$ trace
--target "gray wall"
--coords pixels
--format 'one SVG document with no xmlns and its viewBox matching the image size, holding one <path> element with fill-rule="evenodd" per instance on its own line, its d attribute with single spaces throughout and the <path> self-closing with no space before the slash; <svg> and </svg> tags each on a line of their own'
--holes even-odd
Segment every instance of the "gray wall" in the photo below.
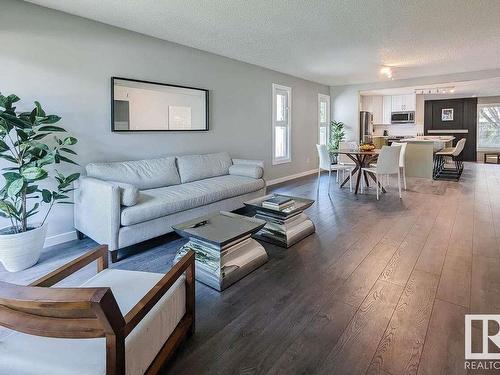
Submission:
<svg viewBox="0 0 500 375">
<path fill-rule="evenodd" d="M 211 152 L 225 150 L 235 157 L 261 159 L 266 163 L 266 179 L 273 179 L 310 170 L 316 167 L 315 144 L 317 140 L 317 93 L 329 94 L 329 87 L 262 68 L 77 17 L 18 1 L 1 0 L 0 27 L 2 39 L 2 51 L 0 55 L 0 91 L 5 94 L 15 93 L 23 99 L 21 110 L 31 108 L 33 100 L 40 100 L 48 112 L 63 116 L 61 124 L 80 140 L 77 149 L 79 162 L 84 165 L 92 161 L 140 159 L 168 155 Z M 150 133 L 116 134 L 110 131 L 110 76 L 117 76 L 197 87 L 210 89 L 210 131 L 195 133 Z M 292 163 L 271 167 L 271 88 L 272 82 L 292 87 Z M 49 236 L 71 231 L 73 222 L 71 207 L 57 207 L 50 220 Z"/>
</svg>

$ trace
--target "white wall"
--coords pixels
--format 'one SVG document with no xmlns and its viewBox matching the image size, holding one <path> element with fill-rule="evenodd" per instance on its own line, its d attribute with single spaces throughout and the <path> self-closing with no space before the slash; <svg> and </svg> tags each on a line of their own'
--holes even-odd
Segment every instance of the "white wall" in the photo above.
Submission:
<svg viewBox="0 0 500 375">
<path fill-rule="evenodd" d="M 23 99 L 19 110 L 30 109 L 34 100 L 39 100 L 48 112 L 63 116 L 61 124 L 80 140 L 76 148 L 81 165 L 94 161 L 129 160 L 169 155 L 212 152 L 225 150 L 235 157 L 265 160 L 266 179 L 274 179 L 314 169 L 316 163 L 315 146 L 318 136 L 317 100 L 318 93 L 329 94 L 329 87 L 259 67 L 59 12 L 14 0 L 2 0 L 0 16 L 2 47 L 0 55 L 0 91 L 6 94 L 15 93 Z M 110 121 L 110 76 L 123 77 L 202 88 L 210 90 L 210 131 L 187 133 L 112 133 Z M 272 82 L 292 87 L 292 163 L 271 166 L 271 92 Z M 61 207 L 56 209 L 50 219 L 49 236 L 73 231 L 72 207 Z"/>
<path fill-rule="evenodd" d="M 407 87 L 463 81 L 484 79 L 496 77 L 500 77 L 500 69 L 492 70 L 444 75 L 402 80 L 387 81 L 374 83 L 354 85 L 335 86 L 330 87 L 332 120 L 343 121 L 346 126 L 347 139 L 358 139 L 359 131 L 359 93 L 360 91 L 390 88 Z"/>
</svg>

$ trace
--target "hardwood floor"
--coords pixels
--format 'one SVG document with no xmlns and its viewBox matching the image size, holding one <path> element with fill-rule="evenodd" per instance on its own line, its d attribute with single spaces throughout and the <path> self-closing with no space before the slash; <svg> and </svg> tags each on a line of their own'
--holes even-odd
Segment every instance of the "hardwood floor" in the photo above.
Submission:
<svg viewBox="0 0 500 375">
<path fill-rule="evenodd" d="M 164 371 L 170 374 L 467 374 L 464 368 L 464 315 L 468 313 L 500 313 L 500 166 L 467 163 L 460 182 L 431 181 L 408 179 L 408 191 L 404 191 L 402 200 L 398 200 L 396 184 L 376 202 L 374 188 L 366 194 L 357 196 L 332 184 L 331 199 L 327 194 L 327 178 L 322 176 L 320 192 L 316 197 L 316 177 L 310 176 L 273 187 L 273 191 L 318 199 L 307 212 L 316 226 L 316 232 L 288 250 L 264 242 L 270 261 L 220 294 L 200 283 L 196 283 L 196 333 L 183 346 Z M 174 235 L 168 235 L 126 250 L 129 256 L 111 267 L 158 272 L 169 270 L 175 251 L 185 242 Z M 26 283 L 77 256 L 95 244 L 86 239 L 46 249 L 39 264 L 29 270 L 14 274 L 0 271 L 0 280 Z M 95 270 L 89 267 L 66 284 L 73 284 L 89 277 Z M 488 374 L 499 373 L 491 369 Z"/>
</svg>

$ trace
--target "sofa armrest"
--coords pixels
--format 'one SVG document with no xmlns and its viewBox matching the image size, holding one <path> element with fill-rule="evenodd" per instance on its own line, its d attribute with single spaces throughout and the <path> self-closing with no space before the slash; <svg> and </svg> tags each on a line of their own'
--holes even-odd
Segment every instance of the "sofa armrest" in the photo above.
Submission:
<svg viewBox="0 0 500 375">
<path fill-rule="evenodd" d="M 79 180 L 79 186 L 75 191 L 75 203 L 74 208 L 75 228 L 101 244 L 107 244 L 110 251 L 118 250 L 118 234 L 120 226 L 121 205 L 120 202 L 120 188 L 118 185 L 97 179 L 88 177 L 81 177 Z"/>
<path fill-rule="evenodd" d="M 251 165 L 261 167 L 263 170 L 264 166 L 264 161 L 260 160 L 239 159 L 238 159 L 232 159 L 233 165 Z"/>
</svg>

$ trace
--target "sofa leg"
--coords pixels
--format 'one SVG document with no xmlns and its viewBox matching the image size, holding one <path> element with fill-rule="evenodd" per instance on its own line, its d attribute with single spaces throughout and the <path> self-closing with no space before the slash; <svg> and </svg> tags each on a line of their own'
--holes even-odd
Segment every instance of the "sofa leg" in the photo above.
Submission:
<svg viewBox="0 0 500 375">
<path fill-rule="evenodd" d="M 118 250 L 113 250 L 115 251 L 110 251 L 111 261 L 111 263 L 116 263 L 118 260 Z"/>
<path fill-rule="evenodd" d="M 77 230 L 76 229 L 77 239 L 79 240 L 83 240 L 85 236 L 83 233 Z"/>
</svg>

